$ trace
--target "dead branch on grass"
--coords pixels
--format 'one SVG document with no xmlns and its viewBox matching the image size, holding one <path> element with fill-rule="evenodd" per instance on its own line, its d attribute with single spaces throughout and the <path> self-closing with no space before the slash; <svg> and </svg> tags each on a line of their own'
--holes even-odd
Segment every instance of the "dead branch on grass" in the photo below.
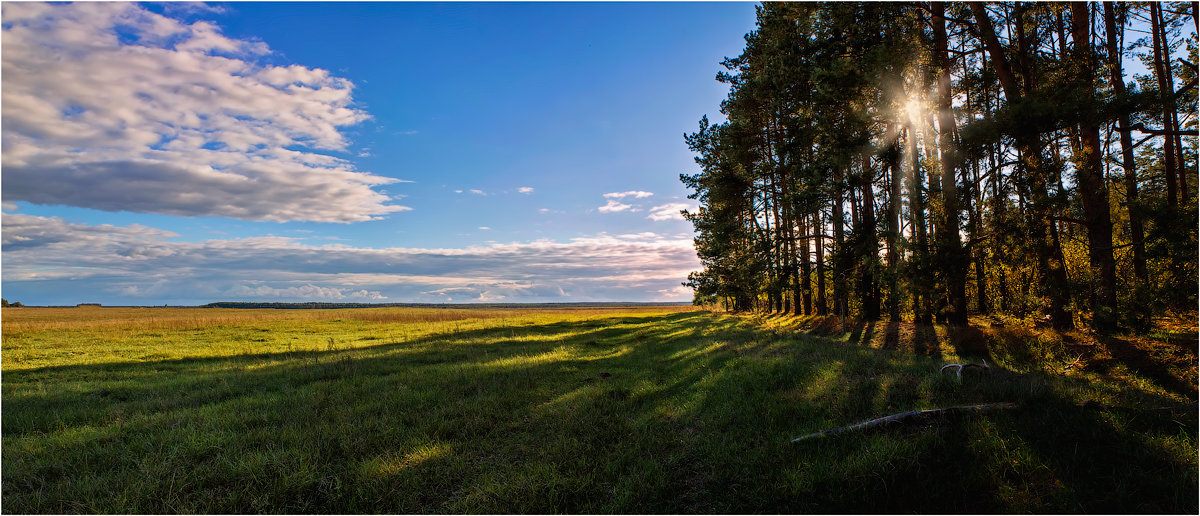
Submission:
<svg viewBox="0 0 1200 516">
<path fill-rule="evenodd" d="M 990 410 L 1017 408 L 1017 404 L 1013 402 L 1000 402 L 922 410 L 915 410 L 887 416 L 851 425 L 816 432 L 795 438 L 790 442 L 797 442 L 809 439 L 822 437 L 850 431 L 861 430 L 918 417 L 926 417 L 934 415 L 941 415 L 956 412 L 972 413 Z"/>
</svg>

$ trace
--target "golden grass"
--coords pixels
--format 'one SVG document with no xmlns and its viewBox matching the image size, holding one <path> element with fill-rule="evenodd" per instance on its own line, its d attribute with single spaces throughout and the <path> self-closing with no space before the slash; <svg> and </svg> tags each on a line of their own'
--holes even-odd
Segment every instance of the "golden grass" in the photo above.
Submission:
<svg viewBox="0 0 1200 516">
<path fill-rule="evenodd" d="M 697 310 L 691 306 L 513 308 L 503 309 L 382 307 L 378 308 L 332 309 L 251 309 L 175 307 L 102 307 L 86 306 L 58 308 L 4 308 L 2 314 L 3 333 L 51 330 L 115 329 L 134 330 L 180 330 L 261 322 L 294 321 L 298 323 L 317 321 L 354 320 L 375 323 L 430 323 L 479 319 L 512 318 L 543 314 L 604 315 L 619 313 L 671 313 Z"/>
<path fill-rule="evenodd" d="M 595 307 L 482 309 L 393 307 L 342 309 L 271 309 L 86 307 L 56 308 L 5 308 L 2 313 L 3 371 L 58 366 L 245 355 L 360 348 L 381 344 L 405 342 L 433 335 L 452 335 L 491 327 L 516 329 L 531 325 L 584 321 L 620 315 L 661 315 L 696 310 L 688 306 L 653 306 L 645 307 Z"/>
</svg>

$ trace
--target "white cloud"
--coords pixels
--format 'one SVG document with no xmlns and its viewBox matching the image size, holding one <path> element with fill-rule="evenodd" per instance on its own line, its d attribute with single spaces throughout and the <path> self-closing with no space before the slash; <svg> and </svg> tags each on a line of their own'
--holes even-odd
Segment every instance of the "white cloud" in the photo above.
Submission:
<svg viewBox="0 0 1200 516">
<path fill-rule="evenodd" d="M 560 287 L 544 285 L 530 282 L 503 281 L 490 284 L 476 283 L 463 286 L 441 288 L 420 293 L 422 300 L 430 302 L 445 301 L 472 302 L 498 302 L 503 301 L 518 302 L 532 298 L 562 301 L 572 296 Z"/>
<path fill-rule="evenodd" d="M 483 191 L 478 189 L 472 189 L 471 188 L 470 193 L 478 195 L 484 196 L 488 195 Z"/>
<path fill-rule="evenodd" d="M 519 193 L 528 194 L 533 192 L 534 188 L 525 186 L 527 187 L 520 187 L 518 190 Z"/>
<path fill-rule="evenodd" d="M 309 300 L 383 300 L 387 298 L 377 291 L 360 290 L 349 292 L 347 288 L 324 287 L 308 284 L 283 288 L 276 288 L 265 285 L 251 287 L 243 284 L 235 286 L 227 291 L 227 295 L 237 298 L 269 298 Z"/>
<path fill-rule="evenodd" d="M 490 230 L 491 228 L 487 226 L 479 226 L 478 229 L 481 230 Z"/>
<path fill-rule="evenodd" d="M 678 300 L 670 291 L 700 266 L 688 234 L 666 235 L 650 232 L 617 235 L 599 234 L 563 242 L 542 240 L 439 249 L 405 248 L 362 248 L 333 243 L 312 245 L 299 238 L 273 236 L 184 242 L 171 232 L 139 225 L 121 226 L 76 224 L 59 219 L 6 212 L 3 222 L 3 282 L 7 297 L 20 299 L 27 304 L 80 303 L 80 292 L 103 293 L 111 298 L 94 301 L 136 304 L 149 302 L 201 303 L 238 297 L 270 300 L 387 299 L 394 301 L 480 300 L 504 297 L 507 301 Z M 470 289 L 436 293 L 442 289 Z"/>
<path fill-rule="evenodd" d="M 655 195 L 651 192 L 641 191 L 628 191 L 624 192 L 615 192 L 603 194 L 605 198 L 614 199 L 621 199 L 626 197 L 641 198 L 649 197 Z"/>
<path fill-rule="evenodd" d="M 183 16 L 192 15 L 200 15 L 210 13 L 219 14 L 227 11 L 223 7 L 212 5 L 201 2 L 167 2 L 161 4 L 165 12 L 170 15 L 179 15 Z"/>
<path fill-rule="evenodd" d="M 685 210 L 694 211 L 699 208 L 695 205 L 684 203 L 670 203 L 651 208 L 648 218 L 655 221 L 676 220 L 684 220 L 680 211 Z"/>
<path fill-rule="evenodd" d="M 352 84 L 319 68 L 259 65 L 260 57 L 270 51 L 264 43 L 226 38 L 212 22 L 187 23 L 151 12 L 134 3 L 81 2 L 70 4 L 5 3 L 3 13 L 2 87 L 4 200 L 110 210 L 193 216 L 219 216 L 252 220 L 354 222 L 405 210 L 375 188 L 395 180 L 361 171 L 327 152 L 349 150 L 341 129 L 370 117 L 352 104 Z"/>
<path fill-rule="evenodd" d="M 610 198 L 605 205 L 598 208 L 601 213 L 612 213 L 619 212 L 631 209 L 632 205 L 620 203 Z"/>
<path fill-rule="evenodd" d="M 658 290 L 657 292 L 662 295 L 664 300 L 681 301 L 691 301 L 694 296 L 694 293 L 692 289 L 683 285 L 678 285 L 671 288 Z"/>
</svg>

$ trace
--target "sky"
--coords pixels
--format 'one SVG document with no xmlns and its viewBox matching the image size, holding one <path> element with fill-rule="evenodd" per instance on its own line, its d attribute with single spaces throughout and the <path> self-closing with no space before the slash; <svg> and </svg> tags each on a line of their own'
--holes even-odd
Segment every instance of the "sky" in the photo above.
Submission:
<svg viewBox="0 0 1200 516">
<path fill-rule="evenodd" d="M 296 302 L 514 302 L 691 301 L 692 292 L 680 284 L 700 265 L 692 246 L 692 227 L 678 212 L 695 206 L 678 177 L 698 170 L 683 140 L 704 114 L 716 120 L 728 87 L 714 79 L 723 58 L 739 54 L 756 18 L 753 3 L 92 3 L 3 3 L 0 86 L 2 127 L 0 291 L 7 300 L 27 304 L 192 305 L 218 301 Z"/>
</svg>

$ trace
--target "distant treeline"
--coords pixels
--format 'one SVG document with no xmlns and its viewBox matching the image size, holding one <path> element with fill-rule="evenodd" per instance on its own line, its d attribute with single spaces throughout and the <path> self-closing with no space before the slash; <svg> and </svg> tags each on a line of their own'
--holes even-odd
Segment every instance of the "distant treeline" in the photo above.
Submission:
<svg viewBox="0 0 1200 516">
<path fill-rule="evenodd" d="M 590 302 L 548 303 L 439 303 L 435 304 L 417 303 L 338 303 L 316 302 L 294 303 L 270 302 L 215 302 L 201 306 L 205 308 L 277 309 L 329 309 L 394 307 L 417 308 L 503 309 L 514 308 L 574 308 L 597 307 L 617 307 L 679 306 L 692 304 L 683 302 Z"/>
</svg>

